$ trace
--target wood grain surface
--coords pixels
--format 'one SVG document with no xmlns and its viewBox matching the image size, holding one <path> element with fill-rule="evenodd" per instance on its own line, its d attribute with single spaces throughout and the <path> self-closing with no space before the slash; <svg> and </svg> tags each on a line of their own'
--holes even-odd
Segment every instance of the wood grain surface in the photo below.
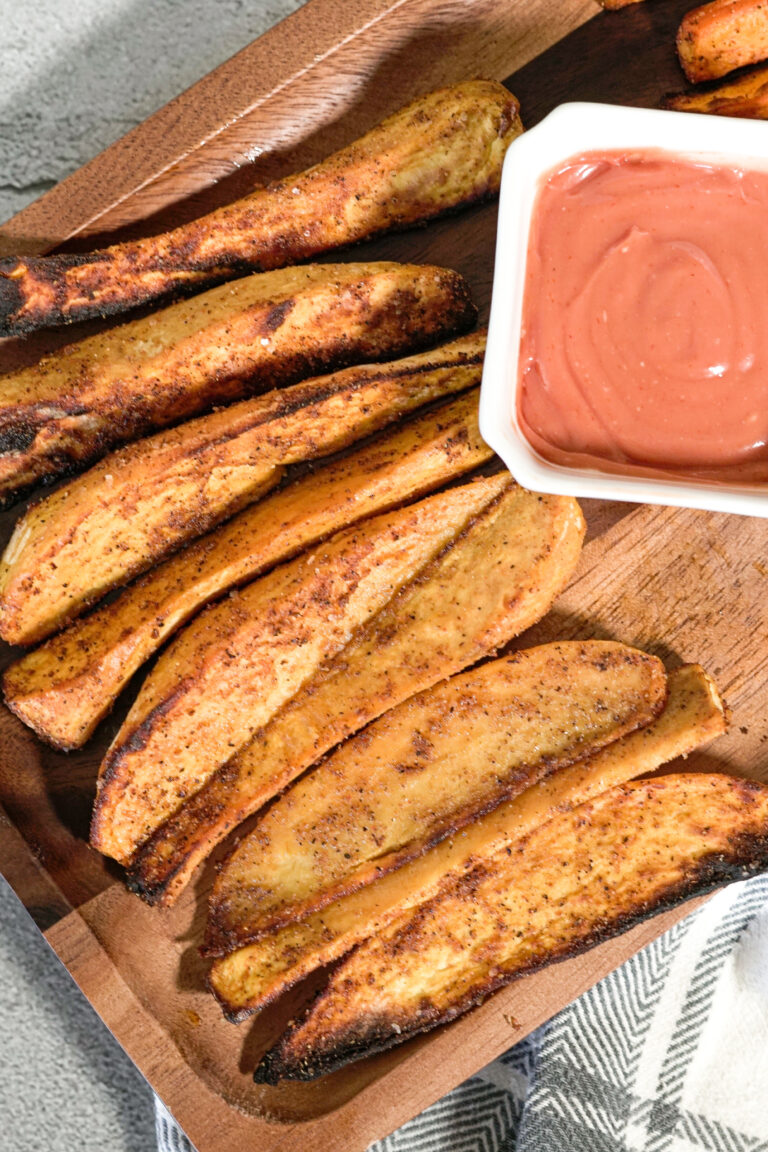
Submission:
<svg viewBox="0 0 768 1152">
<path fill-rule="evenodd" d="M 46 251 L 75 235 L 114 233 L 119 226 L 142 221 L 141 234 L 235 198 L 276 175 L 305 167 L 363 132 L 413 97 L 454 79 L 477 75 L 501 79 L 595 13 L 594 0 L 540 0 L 501 4 L 492 0 L 312 0 L 9 221 L 0 232 L 0 255 Z M 225 188 L 216 188 L 211 197 L 189 200 L 229 175 L 235 176 Z M 146 222 L 170 206 L 174 210 L 162 220 Z"/>
<path fill-rule="evenodd" d="M 171 912 L 148 909 L 123 888 L 119 870 L 87 848 L 87 832 L 98 764 L 130 701 L 131 692 L 86 748 L 68 756 L 48 750 L 5 710 L 0 715 L 0 866 L 73 977 L 202 1152 L 332 1149 L 336 1152 L 359 1152 L 498 1055 L 679 918 L 686 909 L 659 917 L 584 955 L 519 981 L 452 1026 L 309 1085 L 255 1086 L 249 1072 L 306 990 L 238 1028 L 226 1023 L 204 987 L 205 967 L 197 953 L 212 864 Z M 310 0 L 309 4 L 16 217 L 0 233 L 2 251 L 41 251 L 67 240 L 75 246 L 166 226 L 231 199 L 263 180 L 309 163 L 358 134 L 415 93 L 470 75 L 508 76 L 529 127 L 564 99 L 593 99 L 650 106 L 683 83 L 674 54 L 674 30 L 689 0 L 660 0 L 598 15 L 592 0 Z M 763 688 L 768 657 L 765 582 L 768 575 L 768 521 L 585 501 L 590 534 L 578 571 L 552 613 L 518 642 L 521 646 L 558 637 L 611 636 L 657 652 L 669 666 L 699 660 L 716 676 L 733 713 L 731 733 L 686 765 L 768 779 L 763 749 L 768 739 Z M 492 279 L 496 208 L 489 204 L 425 229 L 383 239 L 355 250 L 355 258 L 404 259 L 448 264 L 465 273 L 486 316 Z M 1 344 L 4 367 L 28 360 L 98 324 Z M 0 542 L 5 543 L 18 510 L 0 517 Z"/>
</svg>

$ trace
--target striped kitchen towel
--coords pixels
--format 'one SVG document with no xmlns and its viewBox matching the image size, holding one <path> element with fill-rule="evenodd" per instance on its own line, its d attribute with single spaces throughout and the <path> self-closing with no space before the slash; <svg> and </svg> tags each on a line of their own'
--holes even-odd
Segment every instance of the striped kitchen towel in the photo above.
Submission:
<svg viewBox="0 0 768 1152">
<path fill-rule="evenodd" d="M 486 1069 L 391 1135 L 370 1146 L 373 1152 L 768 1152 L 768 874 L 726 888 Z M 190 1152 L 191 1146 L 158 1100 L 157 1129 L 159 1152 Z"/>
</svg>

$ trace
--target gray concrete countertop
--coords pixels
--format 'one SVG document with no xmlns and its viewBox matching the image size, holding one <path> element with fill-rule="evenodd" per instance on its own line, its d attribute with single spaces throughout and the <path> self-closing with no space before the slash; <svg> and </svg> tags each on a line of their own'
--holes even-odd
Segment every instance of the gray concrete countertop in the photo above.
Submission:
<svg viewBox="0 0 768 1152">
<path fill-rule="evenodd" d="M 293 10 L 304 0 L 76 0 L 0 0 L 0 220 L 9 217 Z M 151 1152 L 155 1148 L 153 1107 L 149 1088 L 76 988 L 4 881 L 0 881 L 0 1144 L 1 1152 Z"/>
</svg>

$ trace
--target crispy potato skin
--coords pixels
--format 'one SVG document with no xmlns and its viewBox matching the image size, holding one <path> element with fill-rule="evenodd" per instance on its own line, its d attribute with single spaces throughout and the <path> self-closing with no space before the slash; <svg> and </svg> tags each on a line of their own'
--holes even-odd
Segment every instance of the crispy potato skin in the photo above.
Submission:
<svg viewBox="0 0 768 1152">
<path fill-rule="evenodd" d="M 376 613 L 444 547 L 509 481 L 505 476 L 480 480 L 429 497 L 336 534 L 319 549 L 277 569 L 205 611 L 185 629 L 159 659 L 106 755 L 101 771 L 91 836 L 95 847 L 125 864 L 143 841 L 269 720 L 327 658 L 342 650 L 355 630 Z"/>
<path fill-rule="evenodd" d="M 488 461 L 492 454 L 480 437 L 477 421 L 477 388 L 464 395 L 382 437 L 339 462 L 325 466 L 243 512 L 212 533 L 184 549 L 125 590 L 117 599 L 101 607 L 11 665 L 3 676 L 6 705 L 48 743 L 65 751 L 81 747 L 136 671 L 194 613 L 221 594 L 252 579 L 341 528 L 422 495 Z M 481 357 L 471 371 L 479 375 Z"/>
<path fill-rule="evenodd" d="M 760 0 L 713 0 L 685 14 L 677 33 L 677 46 L 680 62 L 688 80 L 694 83 L 716 79 L 738 68 L 757 63 L 768 58 L 768 7 Z"/>
<path fill-rule="evenodd" d="M 546 822 L 513 848 L 477 865 L 456 882 L 452 877 L 433 899 L 406 914 L 343 960 L 304 1019 L 294 1024 L 256 1068 L 255 1079 L 272 1084 L 281 1078 L 312 1079 L 347 1062 L 391 1046 L 459 1016 L 520 975 L 581 952 L 669 906 L 728 882 L 760 872 L 768 866 L 768 789 L 753 782 L 717 775 L 673 775 L 621 785 Z"/>
<path fill-rule="evenodd" d="M 672 110 L 703 113 L 738 118 L 768 119 L 768 67 L 762 67 L 740 76 L 736 80 L 702 91 L 667 95 L 664 100 L 662 106 Z"/>
<path fill-rule="evenodd" d="M 412 907 L 432 897 L 448 875 L 458 880 L 471 866 L 520 841 L 527 834 L 556 815 L 634 777 L 651 772 L 675 757 L 687 755 L 697 746 L 723 733 L 727 727 L 723 704 L 710 677 L 697 665 L 688 665 L 670 672 L 668 699 L 663 713 L 651 724 L 617 740 L 584 761 L 559 770 L 466 828 L 459 837 L 447 839 L 421 856 L 298 923 L 291 924 L 213 962 L 208 983 L 230 1021 L 238 1022 L 264 1007 L 317 968 L 328 965 Z"/>
<path fill-rule="evenodd" d="M 236 404 L 119 450 L 35 505 L 19 520 L 0 565 L 0 634 L 11 644 L 28 644 L 44 638 L 104 595 L 250 503 L 279 479 L 281 467 L 342 449 L 430 401 L 479 382 L 483 336 L 477 335 L 422 354 L 387 364 L 354 367 Z"/>
<path fill-rule="evenodd" d="M 30 487 L 80 469 L 122 443 L 232 401 L 326 371 L 417 351 L 472 327 L 476 314 L 466 283 L 456 272 L 425 266 L 373 263 L 305 266 L 249 276 L 64 348 L 26 369 L 2 377 L 0 405 L 0 505 L 12 502 Z"/>
<path fill-rule="evenodd" d="M 131 880 L 148 901 L 172 902 L 196 866 L 236 824 L 261 806 L 340 741 L 403 700 L 488 655 L 543 616 L 574 570 L 584 536 L 584 521 L 577 503 L 567 498 L 536 495 L 510 485 L 482 514 L 353 638 L 341 654 L 318 671 L 268 725 L 143 847 L 135 860 Z"/>
<path fill-rule="evenodd" d="M 611 10 L 616 10 L 632 4 L 640 2 L 640 0 L 598 0 L 598 1 L 604 9 Z"/>
<path fill-rule="evenodd" d="M 650 722 L 663 709 L 667 692 L 666 674 L 659 659 L 612 641 L 571 641 L 524 650 L 456 677 L 400 704 L 345 744 L 277 801 L 233 851 L 218 876 L 211 900 L 211 914 L 229 923 L 230 901 L 240 914 L 247 905 L 247 921 L 237 926 L 253 940 L 306 916 L 391 871 L 551 773 L 585 758 L 619 737 Z"/>
<path fill-rule="evenodd" d="M 499 83 L 475 80 L 439 90 L 416 100 L 348 147 L 310 169 L 258 189 L 245 198 L 165 234 L 114 246 L 88 255 L 14 258 L 0 261 L 0 335 L 24 332 L 43 325 L 118 313 L 142 303 L 250 271 L 265 271 L 308 260 L 319 254 L 389 230 L 412 226 L 497 193 L 503 158 L 509 143 L 522 131 L 516 99 Z"/>
</svg>

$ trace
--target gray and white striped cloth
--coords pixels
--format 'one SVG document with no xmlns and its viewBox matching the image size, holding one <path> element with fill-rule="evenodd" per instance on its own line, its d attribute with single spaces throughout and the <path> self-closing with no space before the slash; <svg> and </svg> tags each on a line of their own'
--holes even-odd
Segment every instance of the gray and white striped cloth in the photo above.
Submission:
<svg viewBox="0 0 768 1152">
<path fill-rule="evenodd" d="M 728 887 L 487 1068 L 393 1134 L 373 1144 L 368 1152 L 768 1152 L 768 874 Z M 159 1152 L 191 1152 L 191 1146 L 158 1100 L 157 1133 Z"/>
</svg>

